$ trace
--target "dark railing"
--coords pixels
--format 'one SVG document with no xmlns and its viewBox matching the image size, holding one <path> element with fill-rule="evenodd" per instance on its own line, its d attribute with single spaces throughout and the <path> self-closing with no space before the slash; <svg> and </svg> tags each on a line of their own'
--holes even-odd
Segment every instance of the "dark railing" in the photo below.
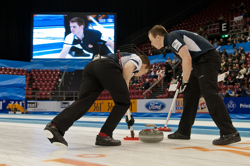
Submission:
<svg viewBox="0 0 250 166">
<path fill-rule="evenodd" d="M 68 64 L 67 64 L 64 71 L 62 76 L 59 80 L 59 82 L 60 82 L 58 86 L 59 90 L 60 93 L 60 88 L 62 83 L 64 86 L 64 78 L 66 71 L 68 74 Z"/>
<path fill-rule="evenodd" d="M 128 45 L 123 45 L 118 47 L 118 49 L 122 52 L 126 52 L 135 53 L 139 55 L 142 55 L 140 54 L 145 55 L 146 55 L 143 51 L 139 49 L 136 45 L 132 44 L 126 44 Z"/>
<path fill-rule="evenodd" d="M 73 98 L 74 100 L 79 99 L 79 91 L 31 91 L 35 93 L 34 95 L 26 95 L 26 99 L 35 100 L 40 100 L 38 99 L 47 100 L 53 100 L 53 98 L 62 98 L 64 100 L 67 98 Z"/>
</svg>

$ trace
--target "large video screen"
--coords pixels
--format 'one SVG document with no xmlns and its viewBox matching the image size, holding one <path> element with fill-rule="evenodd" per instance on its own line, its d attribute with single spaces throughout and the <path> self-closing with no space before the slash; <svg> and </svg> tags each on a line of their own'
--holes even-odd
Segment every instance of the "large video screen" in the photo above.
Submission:
<svg viewBox="0 0 250 166">
<path fill-rule="evenodd" d="M 33 30 L 32 51 L 33 59 L 91 59 L 98 54 L 103 55 L 107 55 L 115 52 L 115 14 L 100 14 L 72 13 L 64 13 L 62 14 L 33 14 Z"/>
</svg>

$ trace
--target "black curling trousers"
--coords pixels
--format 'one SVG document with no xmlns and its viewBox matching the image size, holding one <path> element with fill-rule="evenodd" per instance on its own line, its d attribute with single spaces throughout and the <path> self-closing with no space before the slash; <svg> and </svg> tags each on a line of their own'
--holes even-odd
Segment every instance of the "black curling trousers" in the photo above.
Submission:
<svg viewBox="0 0 250 166">
<path fill-rule="evenodd" d="M 73 124 L 77 120 L 83 116 L 90 108 L 97 98 L 101 92 L 105 89 L 109 91 L 115 104 L 111 112 L 106 121 L 100 131 L 112 137 L 113 132 L 120 121 L 130 106 L 130 98 L 128 89 L 124 78 L 123 77 L 121 68 L 112 61 L 106 58 L 89 62 L 83 71 L 82 76 L 82 81 L 80 89 L 80 96 L 78 100 L 77 100 L 55 117 L 52 121 L 59 129 L 63 135 Z"/>
<path fill-rule="evenodd" d="M 228 134 L 236 132 L 236 130 L 232 123 L 231 119 L 222 98 L 219 94 L 218 86 L 217 84 L 218 72 L 220 68 L 221 62 L 221 57 L 215 50 L 211 50 L 206 53 L 202 55 L 198 62 L 192 65 L 193 69 L 190 76 L 189 83 L 184 92 L 183 107 L 183 113 L 181 119 L 179 123 L 178 132 L 189 137 L 191 133 L 192 126 L 194 123 L 200 98 L 202 94 L 207 104 L 207 106 L 210 114 L 213 120 L 217 126 L 220 130 L 220 135 Z"/>
</svg>

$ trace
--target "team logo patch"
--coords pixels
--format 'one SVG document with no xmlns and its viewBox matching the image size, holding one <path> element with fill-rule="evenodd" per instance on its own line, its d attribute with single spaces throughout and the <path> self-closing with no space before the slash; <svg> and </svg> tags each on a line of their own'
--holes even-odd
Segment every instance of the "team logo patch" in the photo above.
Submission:
<svg viewBox="0 0 250 166">
<path fill-rule="evenodd" d="M 88 46 L 89 48 L 93 48 L 93 45 L 89 44 Z"/>
<path fill-rule="evenodd" d="M 182 43 L 180 43 L 176 38 L 172 44 L 172 47 L 177 51 L 179 51 L 179 49 L 182 45 Z"/>
</svg>

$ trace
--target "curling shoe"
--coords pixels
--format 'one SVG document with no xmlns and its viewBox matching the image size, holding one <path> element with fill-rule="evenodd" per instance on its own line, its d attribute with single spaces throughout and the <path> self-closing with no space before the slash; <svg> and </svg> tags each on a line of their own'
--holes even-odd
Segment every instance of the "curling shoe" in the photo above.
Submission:
<svg viewBox="0 0 250 166">
<path fill-rule="evenodd" d="M 190 138 L 190 136 L 187 136 L 183 135 L 176 131 L 177 132 L 172 133 L 174 134 L 169 134 L 168 137 L 170 139 L 178 139 L 189 140 Z"/>
<path fill-rule="evenodd" d="M 234 133 L 225 135 L 223 135 L 219 138 L 214 140 L 213 143 L 213 145 L 226 145 L 237 142 L 241 141 L 241 138 L 239 133 L 237 132 Z"/>
<path fill-rule="evenodd" d="M 50 122 L 50 123 L 47 124 L 43 132 L 44 134 L 54 146 L 61 148 L 66 148 L 68 147 L 68 143 L 66 141 L 63 137 L 63 136 L 57 127 Z"/>
<path fill-rule="evenodd" d="M 97 135 L 95 145 L 108 146 L 117 146 L 121 145 L 121 141 L 117 140 L 114 140 L 112 137 L 108 136 L 104 137 L 99 135 Z"/>
</svg>

